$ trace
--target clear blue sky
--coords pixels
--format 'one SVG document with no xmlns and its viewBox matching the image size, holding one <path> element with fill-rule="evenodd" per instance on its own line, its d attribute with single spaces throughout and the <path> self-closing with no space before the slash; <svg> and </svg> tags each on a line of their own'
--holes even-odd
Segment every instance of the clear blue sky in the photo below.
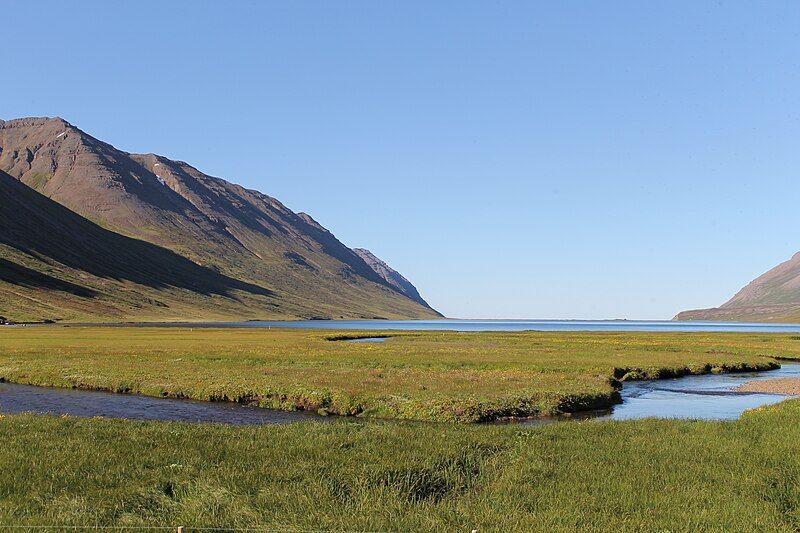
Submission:
<svg viewBox="0 0 800 533">
<path fill-rule="evenodd" d="M 431 304 L 449 316 L 549 318 L 668 318 L 681 309 L 719 305 L 746 282 L 800 250 L 800 89 L 800 2 L 489 2 L 366 1 L 330 2 L 41 2 L 3 1 L 3 82 L 0 91 L 0 118 L 57 115 L 124 150 L 157 153 L 190 162 L 200 169 L 277 197 L 292 209 L 309 212 L 348 245 L 368 247 L 412 280 Z"/>
</svg>

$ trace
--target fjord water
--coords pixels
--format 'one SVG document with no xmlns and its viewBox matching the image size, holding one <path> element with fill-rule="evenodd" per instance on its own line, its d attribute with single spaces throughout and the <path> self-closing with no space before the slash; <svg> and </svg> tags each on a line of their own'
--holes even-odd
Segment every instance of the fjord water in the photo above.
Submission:
<svg viewBox="0 0 800 533">
<path fill-rule="evenodd" d="M 800 323 L 790 324 L 726 322 L 633 320 L 506 320 L 484 319 L 437 319 L 431 320 L 321 320 L 269 321 L 179 323 L 140 324 L 150 326 L 173 327 L 189 326 L 196 327 L 264 328 L 290 328 L 346 330 L 381 330 L 458 331 L 467 332 L 490 331 L 600 331 L 623 332 L 734 332 L 765 333 L 769 332 L 800 333 Z"/>
<path fill-rule="evenodd" d="M 171 399 L 95 391 L 51 388 L 4 383 L 0 383 L 0 413 L 11 414 L 26 412 L 84 417 L 99 417 L 197 422 L 211 422 L 242 425 L 251 425 L 332 420 L 338 417 L 324 417 L 308 412 L 288 412 L 265 409 L 232 403 Z M 646 418 L 736 419 L 747 409 L 777 403 L 788 398 L 784 395 L 738 392 L 733 389 L 749 380 L 760 380 L 781 377 L 800 377 L 800 364 L 784 364 L 780 369 L 771 371 L 733 374 L 690 376 L 666 380 L 635 382 L 625 382 L 622 392 L 623 403 L 606 412 L 593 412 L 547 420 L 530 420 L 535 424 L 555 421 L 593 418 L 611 420 Z"/>
</svg>

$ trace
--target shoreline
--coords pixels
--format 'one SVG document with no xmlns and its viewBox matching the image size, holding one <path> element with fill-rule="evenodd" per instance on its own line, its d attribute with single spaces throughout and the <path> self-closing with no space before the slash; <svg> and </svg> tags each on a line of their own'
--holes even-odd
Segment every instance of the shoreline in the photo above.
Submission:
<svg viewBox="0 0 800 533">
<path fill-rule="evenodd" d="M 738 386 L 735 390 L 739 392 L 761 393 L 776 394 L 781 394 L 789 396 L 795 396 L 800 395 L 800 378 L 788 377 L 786 378 L 776 378 L 765 380 L 760 380 L 750 381 Z"/>
<path fill-rule="evenodd" d="M 800 323 L 764 322 L 649 320 L 619 319 L 580 320 L 576 319 L 458 319 L 437 317 L 422 319 L 359 318 L 343 319 L 314 318 L 308 319 L 283 318 L 277 319 L 215 320 L 192 319 L 188 320 L 138 321 L 68 321 L 57 320 L 15 322 L 8 327 L 91 327 L 113 328 L 218 329 L 274 329 L 341 330 L 355 331 L 362 330 L 411 331 L 499 332 L 616 333 L 732 333 L 751 334 L 755 333 L 800 334 Z"/>
</svg>

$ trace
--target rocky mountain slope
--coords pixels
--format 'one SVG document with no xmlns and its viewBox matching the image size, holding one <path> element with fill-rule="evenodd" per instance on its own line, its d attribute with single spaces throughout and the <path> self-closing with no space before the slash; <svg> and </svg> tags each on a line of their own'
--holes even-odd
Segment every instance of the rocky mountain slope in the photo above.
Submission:
<svg viewBox="0 0 800 533">
<path fill-rule="evenodd" d="M 423 299 L 414 285 L 402 275 L 376 256 L 368 249 L 360 248 L 354 248 L 353 251 L 360 257 L 383 279 L 409 298 L 425 306 L 428 306 L 427 302 Z"/>
<path fill-rule="evenodd" d="M 161 284 L 182 293 L 182 305 L 157 309 L 159 316 L 195 318 L 209 314 L 245 318 L 423 318 L 439 314 L 383 278 L 359 256 L 308 215 L 293 212 L 271 197 L 205 174 L 185 163 L 152 154 L 130 154 L 92 137 L 60 118 L 31 118 L 0 122 L 0 168 L 9 176 L 52 202 L 45 207 L 25 191 L 6 182 L 2 195 L 16 198 L 15 205 L 28 203 L 55 227 L 62 218 L 61 234 L 73 235 L 88 232 L 86 223 L 93 223 L 91 234 L 105 244 L 95 249 L 79 248 L 80 260 L 64 263 L 64 256 L 41 244 L 53 227 L 32 224 L 23 232 L 13 210 L 3 209 L 0 225 L 16 230 L 0 238 L 4 249 L 1 258 L 18 266 L 27 250 L 37 250 L 36 259 L 80 272 L 90 272 L 103 253 L 113 253 L 126 236 L 126 248 L 136 242 L 151 245 L 152 267 L 157 269 L 165 254 L 182 266 L 170 269 L 181 277 L 195 276 L 190 284 L 168 279 Z M 122 265 L 115 263 L 99 274 L 103 280 L 113 279 Z M 151 312 L 124 307 L 125 318 L 136 318 Z M 82 317 L 88 311 L 66 311 L 61 318 Z M 237 301 L 219 307 L 219 297 Z M 214 304 L 198 295 L 215 294 Z M 116 276 L 136 284 L 145 280 Z M 67 210 L 79 215 L 82 222 L 66 214 Z M 4 310 L 0 297 L 0 315 L 12 316 Z M 42 265 L 27 265 L 41 274 Z M 135 260 L 128 266 L 138 269 Z"/>
<path fill-rule="evenodd" d="M 717 308 L 686 311 L 679 313 L 674 319 L 679 320 L 766 321 L 777 322 L 800 322 L 800 252 L 789 260 L 770 270 L 751 282 L 727 302 Z"/>
</svg>

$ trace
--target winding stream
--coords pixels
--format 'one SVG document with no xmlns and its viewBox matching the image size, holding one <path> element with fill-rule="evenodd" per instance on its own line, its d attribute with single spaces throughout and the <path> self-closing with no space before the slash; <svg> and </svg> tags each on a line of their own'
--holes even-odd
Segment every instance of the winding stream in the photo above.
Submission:
<svg viewBox="0 0 800 533">
<path fill-rule="evenodd" d="M 780 402 L 791 397 L 786 395 L 743 392 L 737 392 L 735 388 L 749 381 L 788 377 L 800 378 L 800 363 L 782 363 L 780 369 L 760 372 L 697 375 L 671 379 L 650 381 L 634 381 L 624 383 L 621 393 L 623 403 L 615 406 L 611 412 L 598 417 L 619 420 L 652 417 L 669 418 L 718 419 L 737 419 L 745 410 Z"/>
<path fill-rule="evenodd" d="M 311 412 L 297 411 L 292 412 L 266 409 L 229 402 L 211 402 L 153 397 L 131 394 L 121 394 L 97 391 L 43 387 L 5 383 L 0 383 L 0 413 L 11 414 L 28 413 L 66 415 L 81 417 L 98 417 L 191 422 L 211 422 L 241 425 L 279 424 L 312 420 L 317 421 L 331 421 L 334 417 L 323 417 Z"/>
<path fill-rule="evenodd" d="M 331 421 L 339 417 L 323 417 L 313 413 L 300 411 L 289 412 L 266 409 L 233 403 L 172 399 L 84 390 L 41 387 L 4 383 L 0 383 L 0 413 L 13 414 L 26 412 L 84 417 L 99 417 L 153 420 L 224 423 L 242 425 L 280 424 L 305 421 Z M 781 369 L 761 372 L 691 376 L 665 380 L 626 382 L 621 392 L 623 403 L 608 411 L 580 413 L 571 416 L 545 420 L 532 420 L 521 422 L 534 424 L 559 420 L 578 420 L 590 418 L 616 420 L 652 417 L 668 418 L 719 419 L 737 419 L 745 410 L 782 401 L 790 396 L 773 394 L 738 392 L 733 389 L 747 381 L 786 377 L 800 377 L 800 363 L 783 363 Z"/>
</svg>

